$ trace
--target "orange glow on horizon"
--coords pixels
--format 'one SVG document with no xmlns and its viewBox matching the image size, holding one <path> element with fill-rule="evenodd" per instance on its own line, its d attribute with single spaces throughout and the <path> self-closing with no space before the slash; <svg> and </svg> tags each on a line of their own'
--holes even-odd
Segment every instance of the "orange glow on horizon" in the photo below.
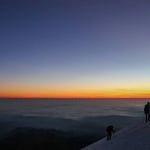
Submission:
<svg viewBox="0 0 150 150">
<path fill-rule="evenodd" d="M 0 97 L 15 98 L 150 98 L 150 89 L 35 89 L 17 88 L 15 89 L 0 89 Z"/>
</svg>

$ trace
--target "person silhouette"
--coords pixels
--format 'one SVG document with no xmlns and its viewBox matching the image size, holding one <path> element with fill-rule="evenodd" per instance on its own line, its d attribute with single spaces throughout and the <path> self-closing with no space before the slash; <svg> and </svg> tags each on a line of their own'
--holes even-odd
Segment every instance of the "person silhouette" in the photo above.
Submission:
<svg viewBox="0 0 150 150">
<path fill-rule="evenodd" d="M 148 101 L 147 103 L 144 107 L 145 119 L 146 124 L 149 120 L 150 122 L 150 103 Z"/>
<path fill-rule="evenodd" d="M 114 126 L 113 125 L 109 125 L 109 127 L 108 125 L 106 129 L 107 135 L 107 141 L 110 140 L 111 140 L 112 134 L 114 131 Z"/>
</svg>

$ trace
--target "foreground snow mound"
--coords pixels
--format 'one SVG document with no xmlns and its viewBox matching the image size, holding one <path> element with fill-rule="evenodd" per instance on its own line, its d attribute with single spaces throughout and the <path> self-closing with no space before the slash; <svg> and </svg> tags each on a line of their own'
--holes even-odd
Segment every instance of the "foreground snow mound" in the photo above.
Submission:
<svg viewBox="0 0 150 150">
<path fill-rule="evenodd" d="M 106 141 L 106 137 L 101 140 L 82 149 L 83 150 L 150 150 L 150 123 L 140 122 L 133 125 L 129 126 L 126 128 L 116 133 L 112 136 L 112 140 L 110 141 Z"/>
</svg>

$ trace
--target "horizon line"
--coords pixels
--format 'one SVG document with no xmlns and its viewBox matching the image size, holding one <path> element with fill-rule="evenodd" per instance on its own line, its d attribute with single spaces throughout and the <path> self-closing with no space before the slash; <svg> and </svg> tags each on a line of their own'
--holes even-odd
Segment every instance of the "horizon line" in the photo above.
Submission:
<svg viewBox="0 0 150 150">
<path fill-rule="evenodd" d="M 138 98 L 140 99 L 143 98 L 141 99 L 146 98 L 144 99 L 150 98 L 150 97 L 0 97 L 1 98 L 13 98 L 11 99 L 16 98 L 26 98 L 24 99 L 33 98 L 37 99 L 35 98 L 39 99 L 43 98 L 48 99 L 78 99 L 76 98 L 83 99 L 88 99 L 86 98 L 91 99 L 120 99 L 120 98 L 124 99 L 133 98 L 131 99 Z"/>
</svg>

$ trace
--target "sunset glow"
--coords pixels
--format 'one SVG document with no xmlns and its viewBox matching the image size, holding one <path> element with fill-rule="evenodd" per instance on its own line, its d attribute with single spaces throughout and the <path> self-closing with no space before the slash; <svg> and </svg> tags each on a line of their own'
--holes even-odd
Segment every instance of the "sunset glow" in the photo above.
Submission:
<svg viewBox="0 0 150 150">
<path fill-rule="evenodd" d="M 128 1 L 116 2 L 97 1 L 67 1 L 51 1 L 35 2 L 31 1 L 5 2 L 0 3 L 0 17 L 1 21 L 0 28 L 0 76 L 0 97 L 31 97 L 64 98 L 105 98 L 150 97 L 150 44 L 149 40 L 150 38 L 149 21 L 150 11 L 148 2 L 136 1 Z"/>
<path fill-rule="evenodd" d="M 42 98 L 40 97 L 49 98 L 149 98 L 150 96 L 150 89 L 146 88 L 140 89 L 52 89 L 36 89 L 38 88 L 32 89 L 28 88 L 28 89 L 19 89 L 12 88 L 14 89 L 0 89 L 1 90 L 0 95 L 2 97 L 27 97 L 25 98 L 31 97 Z"/>
</svg>

